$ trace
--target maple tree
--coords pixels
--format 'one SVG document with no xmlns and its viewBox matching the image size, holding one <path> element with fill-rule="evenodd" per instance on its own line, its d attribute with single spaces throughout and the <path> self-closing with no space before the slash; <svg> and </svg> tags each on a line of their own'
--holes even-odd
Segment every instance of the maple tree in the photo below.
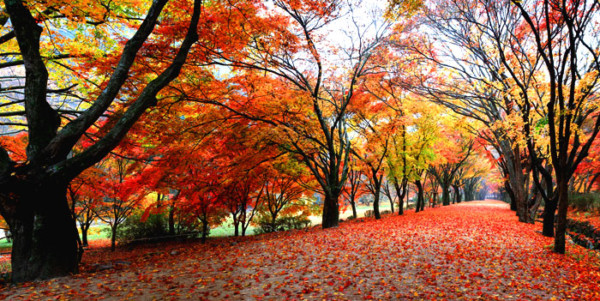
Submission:
<svg viewBox="0 0 600 301">
<path fill-rule="evenodd" d="M 211 99 L 203 101 L 219 105 L 255 121 L 262 122 L 277 128 L 277 133 L 284 140 L 281 144 L 287 151 L 297 154 L 309 169 L 321 187 L 324 198 L 322 228 L 337 227 L 339 220 L 339 205 L 338 200 L 347 177 L 347 163 L 350 151 L 350 143 L 346 121 L 347 108 L 354 97 L 357 81 L 369 71 L 371 54 L 384 42 L 387 24 L 377 25 L 375 29 L 355 23 L 357 31 L 349 35 L 351 46 L 346 49 L 337 45 L 328 44 L 320 33 L 339 16 L 343 4 L 339 1 L 275 1 L 275 6 L 281 13 L 275 23 L 271 21 L 273 32 L 265 35 L 262 23 L 249 21 L 246 26 L 254 28 L 252 35 L 245 37 L 250 43 L 241 54 L 211 48 L 210 54 L 216 64 L 229 66 L 242 70 L 244 74 L 237 78 L 243 80 L 246 98 L 255 101 L 265 95 L 286 95 L 279 98 L 280 111 L 272 112 L 274 100 L 263 108 L 251 107 L 238 107 L 226 102 Z M 331 53 L 335 54 L 343 51 L 347 56 L 341 56 L 337 62 L 345 62 L 343 66 L 333 65 L 327 59 L 326 54 Z M 258 81 L 272 92 L 262 94 L 257 85 L 251 84 L 248 80 Z M 296 104 L 286 103 L 293 100 Z"/>
<path fill-rule="evenodd" d="M 349 164 L 348 179 L 344 188 L 343 192 L 346 196 L 346 199 L 349 203 L 351 207 L 352 213 L 353 218 L 356 219 L 358 217 L 356 208 L 358 199 L 367 192 L 367 188 L 364 185 L 363 179 L 364 175 L 362 170 L 357 166 L 356 158 L 350 157 L 348 164 Z"/>
<path fill-rule="evenodd" d="M 144 200 L 147 192 L 142 187 L 141 181 L 145 178 L 144 174 L 146 167 L 144 163 L 124 158 L 109 156 L 100 163 L 98 168 L 102 173 L 101 177 L 97 178 L 99 181 L 91 184 L 96 188 L 97 193 L 103 197 L 94 208 L 94 212 L 98 218 L 110 226 L 111 234 L 111 250 L 114 251 L 115 249 L 119 226 L 140 207 L 140 203 Z"/>
<path fill-rule="evenodd" d="M 84 170 L 102 159 L 115 147 L 139 117 L 151 106 L 156 103 L 159 92 L 177 76 L 192 46 L 198 38 L 197 29 L 202 1 L 195 1 L 193 9 L 174 26 L 186 35 L 178 45 L 178 50 L 153 79 L 138 88 L 139 92 L 103 137 L 77 155 L 68 155 L 84 133 L 106 114 L 113 113 L 109 109 L 126 81 L 137 54 L 153 31 L 166 4 L 167 0 L 152 2 L 151 6 L 140 5 L 132 7 L 149 9 L 140 25 L 133 30 L 133 36 L 122 47 L 122 53 L 108 68 L 114 66 L 110 78 L 97 89 L 98 93 L 82 95 L 86 104 L 78 114 L 72 118 L 61 113 L 48 95 L 53 90 L 48 75 L 48 64 L 42 55 L 53 50 L 42 35 L 50 33 L 41 26 L 45 18 L 36 17 L 38 11 L 46 10 L 35 5 L 46 6 L 50 12 L 65 16 L 60 22 L 74 22 L 70 24 L 84 24 L 89 18 L 85 15 L 96 6 L 86 2 L 74 12 L 70 5 L 61 1 L 27 6 L 21 1 L 4 1 L 4 8 L 10 19 L 10 26 L 3 26 L 3 30 L 15 37 L 1 46 L 12 47 L 23 62 L 25 78 L 21 96 L 17 100 L 19 110 L 10 112 L 20 118 L 19 129 L 27 131 L 26 161 L 15 161 L 4 148 L 0 148 L 0 212 L 9 225 L 15 239 L 12 250 L 12 279 L 17 282 L 34 279 L 59 276 L 77 271 L 79 254 L 77 229 L 69 208 L 66 197 L 67 184 Z M 187 3 L 179 3 L 186 7 L 192 7 Z M 60 25 L 56 32 L 67 26 Z M 91 20 L 96 13 L 89 14 Z M 57 236 L 51 233 L 62 233 Z"/>
<path fill-rule="evenodd" d="M 259 210 L 261 214 L 268 217 L 269 223 L 268 229 L 274 232 L 277 228 L 277 223 L 279 215 L 294 216 L 298 213 L 306 215 L 304 212 L 310 209 L 307 203 L 301 200 L 309 191 L 304 183 L 308 175 L 308 171 L 297 162 L 288 158 L 284 158 L 272 163 L 270 171 L 264 184 L 263 199 Z"/>
<path fill-rule="evenodd" d="M 98 202 L 99 198 L 97 192 L 93 188 L 94 182 L 97 182 L 97 177 L 101 176 L 101 172 L 93 168 L 89 168 L 72 181 L 71 182 L 68 187 L 68 192 L 67 196 L 69 201 L 74 218 L 79 224 L 81 236 L 82 247 L 88 247 L 88 231 L 97 217 L 94 210 Z"/>
</svg>

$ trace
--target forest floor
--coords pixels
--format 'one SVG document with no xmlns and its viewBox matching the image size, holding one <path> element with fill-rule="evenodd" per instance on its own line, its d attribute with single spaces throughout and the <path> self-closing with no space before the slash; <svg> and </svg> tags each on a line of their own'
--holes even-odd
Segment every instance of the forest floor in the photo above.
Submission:
<svg viewBox="0 0 600 301">
<path fill-rule="evenodd" d="M 506 204 L 495 201 L 481 201 L 430 209 L 417 213 L 410 211 L 401 216 L 387 216 L 380 220 L 362 219 L 342 223 L 339 227 L 325 230 L 314 228 L 241 238 L 213 238 L 206 243 L 173 243 L 120 248 L 114 253 L 101 246 L 93 247 L 84 254 L 81 273 L 67 277 L 0 287 L 0 299 L 13 300 L 101 300 L 177 300 L 182 299 L 205 300 L 282 300 L 325 299 L 330 300 L 387 299 L 419 300 L 423 299 L 544 300 L 563 299 L 600 300 L 600 254 L 569 243 L 566 255 L 551 253 L 553 239 L 541 236 L 541 224 L 532 225 L 519 223 Z"/>
</svg>

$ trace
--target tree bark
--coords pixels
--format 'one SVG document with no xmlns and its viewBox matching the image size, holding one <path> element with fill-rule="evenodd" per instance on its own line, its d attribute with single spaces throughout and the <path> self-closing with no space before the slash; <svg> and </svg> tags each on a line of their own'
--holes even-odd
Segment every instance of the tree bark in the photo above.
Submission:
<svg viewBox="0 0 600 301">
<path fill-rule="evenodd" d="M 558 205 L 557 223 L 556 228 L 554 248 L 554 252 L 561 254 L 565 254 L 566 246 L 566 229 L 567 221 L 568 199 L 568 192 L 569 186 L 568 177 L 559 176 L 557 172 L 557 183 Z"/>
<path fill-rule="evenodd" d="M 72 216 L 66 197 L 67 183 L 47 183 L 35 190 L 29 183 L 19 183 L 23 189 L 17 189 L 11 194 L 15 199 L 17 206 L 9 209 L 3 207 L 3 215 L 10 227 L 13 238 L 12 257 L 12 276 L 14 282 L 21 282 L 33 279 L 45 279 L 77 272 L 82 250 L 78 244 L 79 240 L 76 223 Z"/>
<path fill-rule="evenodd" d="M 206 215 L 205 217 L 201 219 L 202 227 L 201 242 L 204 243 L 206 242 L 206 239 L 208 235 L 209 226 L 208 223 L 208 218 Z"/>
<path fill-rule="evenodd" d="M 174 220 L 175 209 L 173 204 L 172 203 L 169 207 L 168 218 L 168 227 L 169 235 L 175 235 L 175 218 Z"/>
<path fill-rule="evenodd" d="M 116 224 L 111 227 L 111 251 L 113 251 L 113 253 L 116 249 L 116 241 L 117 231 L 118 225 Z"/>
<path fill-rule="evenodd" d="M 379 195 L 375 195 L 374 197 L 373 206 L 373 211 L 375 219 L 381 219 L 381 216 L 379 208 Z"/>
<path fill-rule="evenodd" d="M 453 185 L 453 187 L 455 194 L 455 201 L 456 203 L 460 203 L 461 201 L 461 197 L 460 190 L 458 185 Z"/>
<path fill-rule="evenodd" d="M 339 191 L 336 195 L 335 191 L 334 193 L 326 193 L 323 206 L 322 224 L 322 228 L 324 229 L 333 227 L 337 227 L 339 224 L 339 203 L 338 205 Z"/>
<path fill-rule="evenodd" d="M 90 224 L 87 224 L 81 223 L 80 226 L 82 238 L 82 245 L 83 247 L 87 247 L 88 245 L 88 231 L 90 227 Z"/>
<path fill-rule="evenodd" d="M 424 202 L 425 204 L 424 198 L 424 194 L 422 185 L 420 180 L 416 180 L 415 183 L 415 184 L 417 188 L 417 199 L 416 212 L 419 212 L 424 210 Z"/>
<path fill-rule="evenodd" d="M 549 237 L 553 237 L 554 235 L 554 231 L 555 215 L 558 204 L 556 198 L 551 199 L 553 200 L 547 201 L 546 202 L 544 207 L 543 220 L 543 227 L 542 234 L 545 236 Z"/>
</svg>

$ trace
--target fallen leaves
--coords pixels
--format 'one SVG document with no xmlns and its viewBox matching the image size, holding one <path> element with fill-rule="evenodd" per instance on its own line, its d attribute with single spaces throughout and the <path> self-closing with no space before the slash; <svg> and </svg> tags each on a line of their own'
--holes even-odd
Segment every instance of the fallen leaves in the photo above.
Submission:
<svg viewBox="0 0 600 301">
<path fill-rule="evenodd" d="M 166 244 L 140 247 L 130 250 L 123 249 L 113 254 L 103 249 L 93 249 L 85 254 L 83 272 L 77 275 L 5 288 L 0 293 L 0 298 L 15 300 L 60 298 L 113 299 L 187 299 L 204 300 L 227 299 L 235 300 L 256 299 L 273 300 L 332 299 L 341 300 L 370 299 L 484 299 L 488 300 L 557 299 L 600 300 L 600 293 L 597 288 L 600 278 L 598 253 L 570 244 L 565 257 L 543 247 L 553 242 L 537 233 L 542 225 L 519 224 L 513 212 L 495 202 L 470 202 L 462 204 L 428 210 L 420 213 L 408 212 L 403 216 L 391 216 L 378 221 L 371 220 L 342 223 L 339 228 L 323 230 L 316 228 L 242 238 L 215 239 L 206 244 Z M 91 265 L 126 262 L 131 264 L 103 271 L 92 271 Z"/>
</svg>

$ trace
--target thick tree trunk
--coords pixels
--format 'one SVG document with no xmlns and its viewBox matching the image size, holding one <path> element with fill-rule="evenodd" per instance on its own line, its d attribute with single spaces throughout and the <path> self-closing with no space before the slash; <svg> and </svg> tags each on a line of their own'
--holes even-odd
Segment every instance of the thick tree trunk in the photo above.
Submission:
<svg viewBox="0 0 600 301">
<path fill-rule="evenodd" d="M 356 219 L 357 219 L 357 215 L 356 202 L 353 200 L 350 201 L 352 210 L 353 218 Z"/>
<path fill-rule="evenodd" d="M 17 189 L 12 193 L 16 206 L 12 208 L 3 208 L 2 213 L 8 223 L 13 237 L 12 258 L 12 279 L 15 283 L 37 279 L 46 279 L 77 272 L 82 249 L 79 245 L 79 236 L 76 223 L 72 216 L 66 197 L 66 183 L 50 183 L 46 182 L 36 188 L 31 182 L 23 184 L 22 189 Z"/>
<path fill-rule="evenodd" d="M 339 203 L 338 205 L 339 192 L 326 193 L 323 206 L 322 224 L 322 228 L 324 229 L 333 227 L 337 227 L 339 224 Z"/>
<path fill-rule="evenodd" d="M 554 248 L 554 252 L 562 254 L 565 254 L 566 246 L 565 247 L 566 233 L 567 220 L 568 200 L 568 194 L 569 184 L 566 177 L 557 177 L 557 183 L 558 205 L 557 223 L 556 228 Z"/>
<path fill-rule="evenodd" d="M 460 203 L 461 202 L 461 198 L 460 189 L 458 185 L 453 185 L 453 187 L 455 194 L 455 201 L 456 203 Z"/>
<path fill-rule="evenodd" d="M 556 198 L 552 198 L 551 200 L 546 201 L 544 209 L 543 218 L 543 232 L 542 230 L 543 235 L 549 237 L 553 237 L 554 235 L 554 230 L 555 216 L 556 210 L 558 206 L 557 200 Z"/>
<path fill-rule="evenodd" d="M 449 185 L 442 185 L 442 200 L 443 206 L 447 206 L 450 205 L 450 194 Z"/>
</svg>

